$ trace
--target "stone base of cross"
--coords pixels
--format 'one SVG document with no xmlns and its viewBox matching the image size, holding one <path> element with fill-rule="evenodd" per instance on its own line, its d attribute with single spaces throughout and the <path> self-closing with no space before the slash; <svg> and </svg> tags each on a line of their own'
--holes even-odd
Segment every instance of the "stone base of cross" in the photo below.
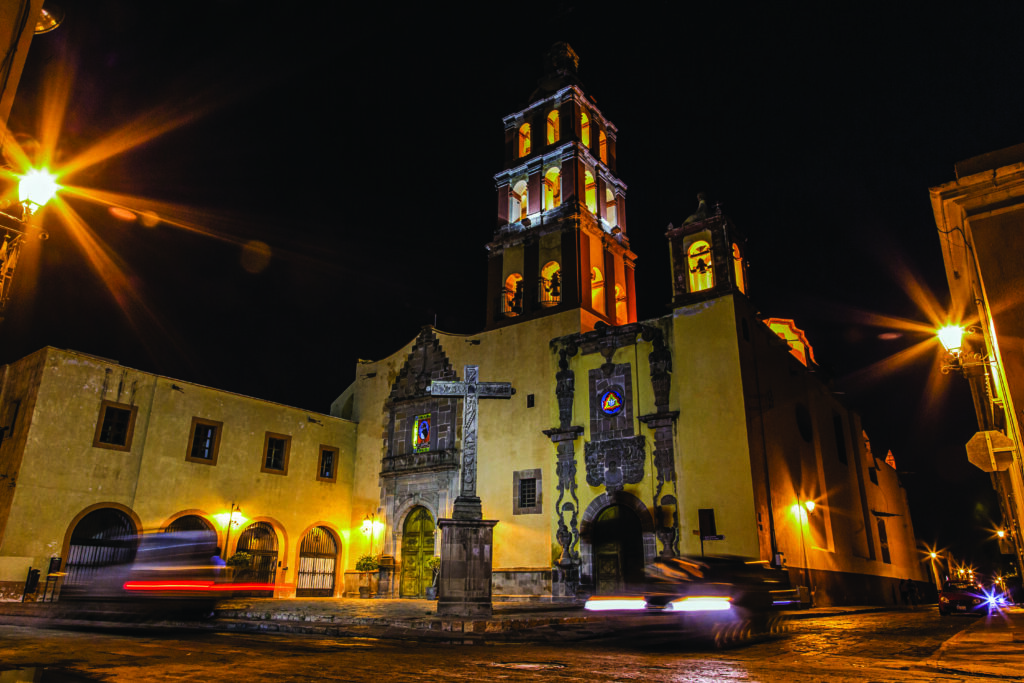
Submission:
<svg viewBox="0 0 1024 683">
<path fill-rule="evenodd" d="M 438 525 L 442 532 L 441 547 L 441 565 L 440 569 L 437 614 L 467 617 L 489 617 L 492 613 L 492 569 L 493 529 L 497 520 L 481 520 L 439 519 Z"/>
</svg>

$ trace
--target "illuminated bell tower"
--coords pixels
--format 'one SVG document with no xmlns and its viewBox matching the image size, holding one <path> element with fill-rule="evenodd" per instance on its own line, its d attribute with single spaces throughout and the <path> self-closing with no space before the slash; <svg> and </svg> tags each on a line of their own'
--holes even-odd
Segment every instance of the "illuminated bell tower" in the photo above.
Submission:
<svg viewBox="0 0 1024 683">
<path fill-rule="evenodd" d="M 673 285 L 673 297 L 672 306 L 676 307 L 715 298 L 730 291 L 748 295 L 747 265 L 743 253 L 745 240 L 731 220 L 722 213 L 720 204 L 709 208 L 703 194 L 698 194 L 698 210 L 686 219 L 680 227 L 670 225 L 666 235 L 669 241 L 671 258 Z"/>
<path fill-rule="evenodd" d="M 630 251 L 626 230 L 625 184 L 615 175 L 617 129 L 584 93 L 577 76 L 578 56 L 567 43 L 557 43 L 547 55 L 548 70 L 533 93 L 527 108 L 504 117 L 506 154 L 504 169 L 495 176 L 498 199 L 498 223 L 489 245 L 487 330 L 571 310 L 579 310 L 581 331 L 591 331 L 598 322 L 620 325 L 637 321 L 634 279 L 635 254 Z"/>
</svg>

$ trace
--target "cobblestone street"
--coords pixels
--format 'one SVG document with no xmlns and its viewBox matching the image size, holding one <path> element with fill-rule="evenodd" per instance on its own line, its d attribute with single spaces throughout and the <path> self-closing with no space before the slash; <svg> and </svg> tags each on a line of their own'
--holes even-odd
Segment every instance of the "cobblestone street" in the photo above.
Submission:
<svg viewBox="0 0 1024 683">
<path fill-rule="evenodd" d="M 320 680 L 347 681 L 458 681 L 462 680 L 655 681 L 960 681 L 973 679 L 936 668 L 930 658 L 948 638 L 977 622 L 972 618 L 940 618 L 934 609 L 794 620 L 788 635 L 719 652 L 698 642 L 682 642 L 668 634 L 635 633 L 578 643 L 531 644 L 443 645 L 424 642 L 270 634 L 146 633 L 40 630 L 0 625 L 0 681 L 23 680 L 1 670 L 55 667 L 34 680 L 164 681 L 169 680 L 233 681 L 250 678 L 279 681 Z"/>
</svg>

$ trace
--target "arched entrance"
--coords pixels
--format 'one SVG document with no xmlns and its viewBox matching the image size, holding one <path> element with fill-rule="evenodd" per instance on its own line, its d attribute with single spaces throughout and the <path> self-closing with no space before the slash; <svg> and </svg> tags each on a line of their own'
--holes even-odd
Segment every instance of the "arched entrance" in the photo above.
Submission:
<svg viewBox="0 0 1024 683">
<path fill-rule="evenodd" d="M 427 588 L 432 584 L 432 571 L 427 565 L 428 560 L 434 556 L 434 519 L 425 507 L 416 507 L 409 513 L 404 524 L 402 537 L 400 597 L 407 598 L 425 597 Z"/>
<path fill-rule="evenodd" d="M 594 521 L 592 533 L 595 587 L 598 594 L 609 594 L 619 592 L 640 586 L 644 580 L 644 567 L 645 561 L 642 524 L 638 515 L 631 509 L 622 505 L 612 505 L 601 511 Z"/>
<path fill-rule="evenodd" d="M 310 530 L 303 539 L 300 546 L 296 590 L 296 597 L 332 597 L 334 593 L 336 563 L 338 552 L 337 545 L 333 536 L 325 527 L 319 526 Z"/>
<path fill-rule="evenodd" d="M 203 518 L 197 515 L 185 515 L 174 520 L 166 527 L 165 532 L 189 532 L 194 531 L 215 533 L 213 526 Z"/>
<path fill-rule="evenodd" d="M 250 568 L 243 578 L 250 582 L 273 584 L 276 577 L 278 549 L 277 544 L 277 537 L 272 526 L 267 522 L 256 522 L 243 531 L 238 541 L 236 552 L 247 552 L 253 557 Z M 267 595 L 267 591 L 254 592 L 253 595 Z"/>
<path fill-rule="evenodd" d="M 65 589 L 83 585 L 89 583 L 91 578 L 107 566 L 127 563 L 133 560 L 137 549 L 136 529 L 131 519 L 122 511 L 112 508 L 100 508 L 89 513 L 78 522 L 71 535 L 63 585 Z"/>
</svg>

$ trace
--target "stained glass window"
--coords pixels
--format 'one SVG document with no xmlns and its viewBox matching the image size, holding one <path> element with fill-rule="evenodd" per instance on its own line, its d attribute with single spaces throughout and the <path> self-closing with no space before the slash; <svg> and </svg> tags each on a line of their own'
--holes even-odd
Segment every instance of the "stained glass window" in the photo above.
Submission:
<svg viewBox="0 0 1024 683">
<path fill-rule="evenodd" d="M 431 415 L 425 415 L 416 416 L 413 422 L 412 433 L 412 444 L 414 452 L 427 452 L 430 448 Z"/>
<path fill-rule="evenodd" d="M 601 396 L 600 405 L 601 411 L 606 414 L 612 416 L 617 415 L 622 411 L 624 404 L 621 393 L 616 390 L 608 390 Z"/>
</svg>

